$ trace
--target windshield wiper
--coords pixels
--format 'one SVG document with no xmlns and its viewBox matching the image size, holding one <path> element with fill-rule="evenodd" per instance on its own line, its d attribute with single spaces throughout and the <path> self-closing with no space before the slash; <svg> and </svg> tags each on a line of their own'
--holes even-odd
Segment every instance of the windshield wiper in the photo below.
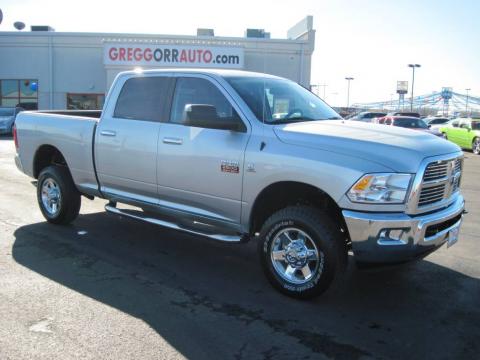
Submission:
<svg viewBox="0 0 480 360">
<path fill-rule="evenodd" d="M 293 122 L 298 122 L 311 121 L 316 120 L 308 117 L 297 117 L 295 118 L 288 118 L 273 120 L 267 123 L 272 124 L 285 124 Z"/>
</svg>

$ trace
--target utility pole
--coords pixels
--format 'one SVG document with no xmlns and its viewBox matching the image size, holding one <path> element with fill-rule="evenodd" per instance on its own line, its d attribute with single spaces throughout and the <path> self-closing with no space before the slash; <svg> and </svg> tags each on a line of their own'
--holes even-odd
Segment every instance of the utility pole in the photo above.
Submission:
<svg viewBox="0 0 480 360">
<path fill-rule="evenodd" d="M 345 79 L 346 79 L 348 83 L 347 88 L 347 104 L 346 109 L 347 107 L 347 113 L 349 109 L 349 105 L 350 89 L 350 81 L 355 79 L 352 77 L 345 77 Z"/>
<path fill-rule="evenodd" d="M 410 111 L 413 112 L 413 100 L 414 90 L 415 72 L 415 68 L 419 68 L 422 66 L 419 64 L 407 64 L 409 65 L 407 66 L 412 68 L 412 83 L 411 94 L 410 107 Z"/>
<path fill-rule="evenodd" d="M 469 91 L 472 89 L 468 88 L 466 89 L 465 89 L 467 93 L 466 96 L 466 109 L 465 107 L 466 116 L 468 116 L 468 112 L 469 96 Z"/>
</svg>

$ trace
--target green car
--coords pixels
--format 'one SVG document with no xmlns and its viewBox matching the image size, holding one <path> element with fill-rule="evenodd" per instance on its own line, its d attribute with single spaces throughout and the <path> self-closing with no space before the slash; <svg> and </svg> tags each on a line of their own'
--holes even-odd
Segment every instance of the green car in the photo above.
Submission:
<svg viewBox="0 0 480 360">
<path fill-rule="evenodd" d="M 480 119 L 463 118 L 459 118 L 451 121 L 445 126 L 440 128 L 440 132 L 442 133 L 444 138 L 449 140 L 453 142 L 459 146 L 464 149 L 471 149 L 475 155 L 480 155 Z"/>
</svg>

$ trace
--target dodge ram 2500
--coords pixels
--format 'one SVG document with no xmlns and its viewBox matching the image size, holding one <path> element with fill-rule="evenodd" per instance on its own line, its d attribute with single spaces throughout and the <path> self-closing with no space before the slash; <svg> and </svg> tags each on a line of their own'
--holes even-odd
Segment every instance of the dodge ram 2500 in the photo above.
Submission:
<svg viewBox="0 0 480 360">
<path fill-rule="evenodd" d="M 464 200 L 460 192 L 463 155 L 458 146 L 433 135 L 406 129 L 344 120 L 320 99 L 294 82 L 270 75 L 238 71 L 169 69 L 125 72 L 118 75 L 109 91 L 103 111 L 48 111 L 19 113 L 14 131 L 17 167 L 37 181 L 38 204 L 46 220 L 55 224 L 68 224 L 79 215 L 81 197 L 107 199 L 106 211 L 222 241 L 237 242 L 257 239 L 261 263 L 270 282 L 284 294 L 306 299 L 323 293 L 345 266 L 350 248 L 357 261 L 371 263 L 401 262 L 424 256 L 444 244 L 453 245 L 457 240 L 464 210 Z"/>
</svg>

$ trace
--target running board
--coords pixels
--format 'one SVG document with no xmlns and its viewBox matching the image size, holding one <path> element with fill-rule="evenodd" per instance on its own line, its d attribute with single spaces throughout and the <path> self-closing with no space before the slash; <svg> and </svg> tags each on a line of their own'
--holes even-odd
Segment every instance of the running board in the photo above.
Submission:
<svg viewBox="0 0 480 360">
<path fill-rule="evenodd" d="M 229 242 L 244 242 L 248 239 L 244 236 L 238 235 L 233 235 L 211 234 L 205 233 L 198 231 L 185 228 L 178 225 L 172 222 L 166 221 L 151 217 L 147 216 L 136 215 L 115 207 L 109 204 L 105 206 L 105 211 L 119 215 L 124 216 L 143 221 L 153 224 L 176 230 L 186 232 L 192 234 L 201 236 L 220 241 Z"/>
</svg>

